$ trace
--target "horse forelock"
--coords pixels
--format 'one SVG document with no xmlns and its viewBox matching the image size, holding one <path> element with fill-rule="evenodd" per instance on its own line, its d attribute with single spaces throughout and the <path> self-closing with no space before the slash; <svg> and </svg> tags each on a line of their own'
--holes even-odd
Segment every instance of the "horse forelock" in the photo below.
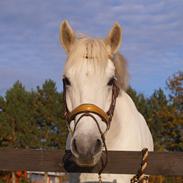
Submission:
<svg viewBox="0 0 183 183">
<path fill-rule="evenodd" d="M 65 69 L 67 69 L 70 67 L 74 67 L 79 68 L 87 59 L 87 63 L 91 65 L 95 68 L 99 69 L 99 73 L 100 72 L 104 71 L 107 66 L 107 62 L 109 59 L 114 63 L 115 69 L 115 75 L 117 79 L 117 85 L 118 85 L 120 89 L 126 90 L 128 86 L 128 74 L 127 63 L 125 59 L 119 52 L 115 53 L 112 57 L 108 54 L 105 43 L 103 39 L 91 38 L 83 35 L 81 36 L 76 39 L 76 40 L 72 47 L 71 51 L 68 56 L 67 63 L 66 61 Z"/>
</svg>

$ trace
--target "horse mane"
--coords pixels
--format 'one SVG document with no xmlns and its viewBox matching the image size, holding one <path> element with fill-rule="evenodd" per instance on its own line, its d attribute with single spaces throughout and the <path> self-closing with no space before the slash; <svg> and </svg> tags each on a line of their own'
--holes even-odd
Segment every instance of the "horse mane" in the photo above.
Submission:
<svg viewBox="0 0 183 183">
<path fill-rule="evenodd" d="M 115 67 L 115 75 L 117 79 L 117 83 L 118 87 L 124 90 L 127 90 L 128 86 L 129 79 L 129 75 L 128 71 L 127 62 L 125 58 L 121 53 L 117 52 L 116 55 L 115 53 L 112 59 L 113 62 Z"/>
<path fill-rule="evenodd" d="M 126 90 L 128 87 L 128 78 L 129 78 L 126 60 L 123 55 L 118 52 L 110 56 L 106 48 L 106 45 L 103 39 L 95 38 L 91 38 L 87 36 L 83 35 L 76 39 L 74 44 L 73 44 L 67 60 L 65 67 L 69 67 L 75 65 L 75 64 L 80 65 L 82 60 L 81 58 L 87 59 L 89 61 L 94 64 L 95 68 L 100 67 L 104 71 L 107 64 L 107 60 L 109 59 L 114 63 L 115 69 L 115 75 L 117 79 L 117 84 L 120 89 Z"/>
</svg>

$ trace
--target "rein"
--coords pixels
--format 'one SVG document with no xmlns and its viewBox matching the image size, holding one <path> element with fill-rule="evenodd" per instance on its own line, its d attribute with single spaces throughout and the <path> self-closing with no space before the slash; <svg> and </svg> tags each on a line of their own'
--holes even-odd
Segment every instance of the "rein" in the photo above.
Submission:
<svg viewBox="0 0 183 183">
<path fill-rule="evenodd" d="M 73 135 L 75 131 L 77 126 L 80 121 L 84 116 L 88 116 L 92 118 L 95 122 L 97 126 L 100 133 L 103 144 L 105 151 L 105 162 L 101 157 L 101 161 L 102 165 L 101 168 L 98 173 L 99 177 L 99 182 L 102 182 L 101 178 L 101 174 L 106 166 L 108 161 L 108 154 L 107 147 L 105 141 L 105 134 L 110 128 L 111 123 L 114 112 L 115 107 L 116 103 L 116 100 L 119 94 L 120 89 L 119 88 L 116 83 L 116 82 L 113 83 L 112 88 L 112 92 L 111 103 L 109 107 L 109 109 L 106 113 L 104 110 L 97 106 L 93 104 L 88 103 L 82 104 L 78 106 L 71 111 L 69 111 L 66 100 L 66 83 L 63 77 L 63 92 L 64 112 L 64 116 L 67 122 L 67 124 L 68 128 L 71 133 L 71 135 Z M 100 127 L 99 123 L 96 118 L 95 115 L 99 116 L 103 122 L 105 122 L 107 127 L 105 132 L 103 133 Z M 70 125 L 70 124 L 72 120 L 75 120 L 74 130 L 71 130 Z M 76 121 L 75 119 L 78 114 L 82 114 L 81 115 Z"/>
</svg>

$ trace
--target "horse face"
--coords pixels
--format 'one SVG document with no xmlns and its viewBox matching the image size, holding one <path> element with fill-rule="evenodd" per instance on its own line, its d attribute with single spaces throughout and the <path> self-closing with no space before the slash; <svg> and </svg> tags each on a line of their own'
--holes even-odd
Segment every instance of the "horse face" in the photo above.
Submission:
<svg viewBox="0 0 183 183">
<path fill-rule="evenodd" d="M 83 60 L 82 67 L 80 64 L 80 68 L 76 67 L 71 68 L 66 71 L 64 76 L 67 80 L 66 87 L 66 97 L 67 105 L 70 111 L 74 110 L 79 105 L 88 103 L 90 104 L 94 104 L 102 109 L 106 112 L 109 108 L 111 103 L 112 91 L 112 80 L 114 76 L 114 65 L 110 60 L 106 61 L 107 63 L 105 70 L 102 72 L 92 69 L 92 64 L 86 60 Z M 96 120 L 96 121 L 90 116 L 84 116 L 81 118 L 82 114 L 78 114 L 72 122 L 71 120 L 70 127 L 72 131 L 74 131 L 73 135 L 71 139 L 71 150 L 76 158 L 76 162 L 80 165 L 87 166 L 91 166 L 96 164 L 100 157 L 102 150 L 103 142 L 101 136 L 106 131 L 107 127 L 106 123 L 102 121 L 102 119 L 96 114 L 92 114 Z"/>
<path fill-rule="evenodd" d="M 80 105 L 88 103 L 93 104 L 99 107 L 104 111 L 108 111 L 111 103 L 112 97 L 112 88 L 114 80 L 115 74 L 115 67 L 113 62 L 109 59 L 109 55 L 114 54 L 119 47 L 121 38 L 121 30 L 118 24 L 114 25 L 108 37 L 104 40 L 94 39 L 85 37 L 81 38 L 76 38 L 75 34 L 70 25 L 66 21 L 62 24 L 61 31 L 61 42 L 67 53 L 68 57 L 64 70 L 64 75 L 66 87 L 66 101 L 69 111 L 71 111 Z M 102 152 L 103 142 L 101 135 L 106 132 L 107 126 L 97 114 L 92 114 L 94 118 L 90 116 L 80 116 L 83 114 L 78 114 L 75 118 L 70 124 L 70 129 L 74 132 L 71 137 L 70 142 L 70 148 L 75 158 L 77 164 L 81 166 L 94 166 L 99 160 Z"/>
</svg>

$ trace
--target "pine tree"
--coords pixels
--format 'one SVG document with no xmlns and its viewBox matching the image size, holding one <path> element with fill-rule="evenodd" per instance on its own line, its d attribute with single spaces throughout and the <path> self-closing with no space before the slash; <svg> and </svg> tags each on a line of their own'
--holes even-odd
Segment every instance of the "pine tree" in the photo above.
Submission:
<svg viewBox="0 0 183 183">
<path fill-rule="evenodd" d="M 22 147 L 26 148 L 26 147 L 30 146 L 35 147 L 33 146 L 37 146 L 36 132 L 36 128 L 35 123 L 32 117 L 32 96 L 30 92 L 27 92 L 21 82 L 17 81 L 13 86 L 12 88 L 7 91 L 4 99 L 1 98 L 2 112 L 1 110 L 0 117 L 0 123 L 2 126 L 1 130 L 3 135 L 2 135 L 4 139 L 1 144 L 1 146 Z"/>
<path fill-rule="evenodd" d="M 0 135 L 1 133 L 0 138 L 0 146 L 6 146 L 10 143 L 8 142 L 11 141 L 11 128 L 8 121 L 8 117 L 6 113 L 6 103 L 5 98 L 1 97 L 0 98 Z"/>
<path fill-rule="evenodd" d="M 167 85 L 168 90 L 170 91 L 170 96 L 169 94 L 170 100 L 172 103 L 176 108 L 177 114 L 178 112 L 180 116 L 181 114 L 181 118 L 183 119 L 183 71 L 180 71 L 176 73 L 171 77 L 170 76 L 166 83 Z M 183 120 L 182 119 L 182 124 L 183 124 Z"/>
<path fill-rule="evenodd" d="M 175 143 L 173 144 L 173 148 L 175 145 L 175 150 L 183 151 L 183 72 L 181 71 L 180 71 L 176 73 L 171 77 L 170 76 L 166 83 L 167 85 L 167 87 L 170 92 L 169 96 L 170 104 L 172 109 L 172 113 L 174 116 L 173 121 L 176 126 L 174 133 L 176 134 Z"/>
<path fill-rule="evenodd" d="M 55 148 L 63 148 L 65 147 L 66 135 L 66 127 L 65 122 L 63 118 L 63 105 L 62 94 L 58 93 L 57 91 L 55 82 L 51 80 L 46 80 L 48 81 L 45 81 L 41 88 L 37 86 L 37 90 L 33 101 L 34 105 L 34 119 L 37 125 L 37 127 L 39 131 L 39 136 L 42 148 L 50 147 Z"/>
</svg>

